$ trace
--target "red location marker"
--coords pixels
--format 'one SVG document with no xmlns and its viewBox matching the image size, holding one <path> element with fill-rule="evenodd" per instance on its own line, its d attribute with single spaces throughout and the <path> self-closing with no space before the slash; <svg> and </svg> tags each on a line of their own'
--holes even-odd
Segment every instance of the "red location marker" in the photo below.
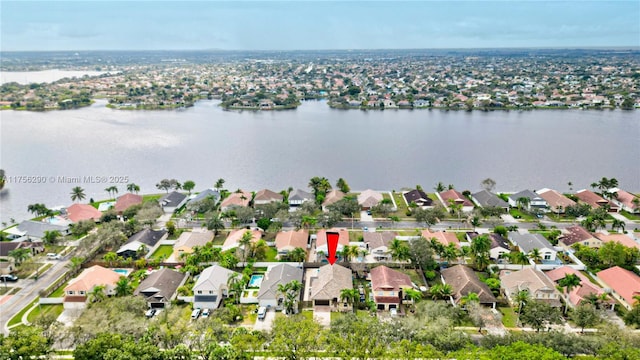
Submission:
<svg viewBox="0 0 640 360">
<path fill-rule="evenodd" d="M 328 253 L 327 258 L 329 263 L 332 265 L 336 262 L 337 258 L 336 259 L 337 248 L 339 240 L 339 233 L 335 232 L 328 232 L 326 233 L 327 239 L 327 247 Z"/>
</svg>

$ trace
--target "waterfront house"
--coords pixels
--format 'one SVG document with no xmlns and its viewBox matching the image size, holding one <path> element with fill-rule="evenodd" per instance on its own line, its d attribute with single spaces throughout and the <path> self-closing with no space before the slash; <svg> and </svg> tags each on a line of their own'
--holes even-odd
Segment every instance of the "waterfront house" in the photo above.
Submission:
<svg viewBox="0 0 640 360">
<path fill-rule="evenodd" d="M 239 192 L 232 193 L 226 198 L 222 201 L 220 205 L 220 209 L 224 212 L 230 210 L 233 206 L 245 207 L 249 206 L 249 204 L 252 198 L 252 194 L 245 191 L 239 190 Z"/>
<path fill-rule="evenodd" d="M 166 230 L 160 230 L 144 229 L 131 236 L 116 252 L 120 256 L 127 258 L 138 258 L 140 254 L 152 254 L 155 250 L 160 240 L 166 239 L 168 235 Z"/>
<path fill-rule="evenodd" d="M 564 213 L 567 207 L 577 205 L 574 201 L 568 198 L 557 191 L 552 189 L 544 188 L 535 192 L 548 203 L 550 211 L 557 213 Z"/>
<path fill-rule="evenodd" d="M 587 189 L 582 189 L 584 190 L 577 191 L 575 195 L 578 198 L 579 202 L 587 204 L 595 209 L 598 208 L 608 206 L 608 212 L 617 212 L 620 210 L 618 205 L 611 201 L 607 200 L 603 198 L 599 195 Z"/>
<path fill-rule="evenodd" d="M 214 265 L 204 269 L 197 279 L 193 287 L 194 300 L 193 307 L 195 309 L 202 309 L 206 308 L 214 310 L 218 308 L 223 298 L 228 297 L 228 282 L 230 277 L 237 272 L 235 272 L 218 265 Z"/>
<path fill-rule="evenodd" d="M 174 244 L 173 249 L 173 255 L 174 261 L 180 261 L 181 257 L 185 254 L 189 254 L 193 253 L 193 248 L 196 246 L 203 246 L 214 239 L 214 233 L 204 228 L 195 229 L 181 233 L 179 237 Z"/>
<path fill-rule="evenodd" d="M 451 210 L 450 207 L 452 204 L 461 205 L 463 212 L 471 212 L 474 207 L 473 203 L 459 192 L 453 189 L 445 191 L 436 194 L 439 199 L 444 206 L 449 210 Z"/>
<path fill-rule="evenodd" d="M 549 242 L 549 241 L 539 234 L 533 234 L 529 233 L 521 234 L 517 232 L 509 232 L 508 237 L 509 240 L 520 249 L 520 251 L 530 256 L 533 249 L 538 249 L 542 258 L 543 262 L 555 261 L 557 253 L 554 247 Z"/>
<path fill-rule="evenodd" d="M 403 193 L 403 197 L 408 207 L 412 203 L 414 203 L 420 207 L 424 208 L 432 206 L 433 200 L 422 190 L 415 189 L 410 191 Z"/>
<path fill-rule="evenodd" d="M 281 310 L 284 299 L 284 294 L 280 293 L 278 290 L 279 285 L 285 285 L 295 280 L 302 284 L 303 278 L 303 271 L 302 267 L 294 266 L 287 264 L 280 264 L 270 267 L 265 274 L 263 279 L 257 296 L 258 300 L 259 306 L 270 306 Z"/>
<path fill-rule="evenodd" d="M 282 231 L 278 232 L 275 239 L 275 245 L 277 249 L 279 258 L 287 254 L 296 248 L 301 248 L 305 250 L 305 252 L 308 247 L 309 235 L 309 231 L 306 229 L 301 229 L 296 231 L 292 230 Z"/>
<path fill-rule="evenodd" d="M 487 234 L 483 234 L 489 238 L 491 242 L 489 254 L 491 259 L 496 260 L 501 258 L 510 253 L 510 247 L 508 241 L 503 237 L 499 234 L 495 233 L 491 233 Z M 473 239 L 480 235 L 476 232 L 467 232 L 466 237 L 469 243 L 471 243 Z"/>
<path fill-rule="evenodd" d="M 191 195 L 191 196 L 188 200 L 188 204 L 194 204 L 199 202 L 205 199 L 210 198 L 217 202 L 219 200 L 220 196 L 219 192 L 213 189 L 209 188 L 202 191 L 197 194 Z"/>
<path fill-rule="evenodd" d="M 389 250 L 389 246 L 392 241 L 396 238 L 397 234 L 396 232 L 387 231 L 373 232 L 363 232 L 363 240 L 369 252 L 372 256 L 375 261 L 391 261 L 392 259 L 391 254 Z"/>
<path fill-rule="evenodd" d="M 622 268 L 618 266 L 614 266 L 614 267 L 601 271 L 596 274 L 598 278 L 607 288 L 611 290 L 611 295 L 623 304 L 627 310 L 631 310 L 636 301 L 633 296 L 640 295 L 640 277 L 628 270 Z"/>
<path fill-rule="evenodd" d="M 139 296 L 143 296 L 146 300 L 149 308 L 163 308 L 170 305 L 171 301 L 175 299 L 177 289 L 184 284 L 187 278 L 187 274 L 172 270 L 168 268 L 163 268 L 150 274 L 139 284 L 138 288 L 134 291 L 134 295 Z"/>
<path fill-rule="evenodd" d="M 326 230 L 324 229 L 319 230 L 316 235 L 316 261 L 321 262 L 326 262 L 328 253 L 327 237 L 326 232 L 337 232 L 339 235 L 338 245 L 337 248 L 337 252 L 341 252 L 344 248 L 344 247 L 349 245 L 349 233 L 347 229 L 343 228 L 334 228 Z"/>
<path fill-rule="evenodd" d="M 297 207 L 303 204 L 304 202 L 309 201 L 315 201 L 314 195 L 310 193 L 300 189 L 295 189 L 289 194 L 288 199 L 289 206 L 293 208 Z"/>
<path fill-rule="evenodd" d="M 582 273 L 568 266 L 563 266 L 547 272 L 546 275 L 554 282 L 558 284 L 560 280 L 571 274 L 576 275 L 580 280 L 580 285 L 574 288 L 569 292 L 568 297 L 569 304 L 573 306 L 577 306 L 589 296 L 594 295 L 600 296 L 605 293 L 602 288 L 593 283 Z M 612 308 L 614 304 L 613 301 L 608 301 L 608 302 Z"/>
<path fill-rule="evenodd" d="M 462 265 L 455 265 L 455 266 L 441 270 L 441 279 L 443 283 L 451 285 L 453 295 L 451 299 L 453 303 L 460 303 L 461 299 L 471 293 L 477 294 L 480 300 L 480 304 L 495 308 L 497 300 L 487 285 L 479 279 L 475 272 L 469 267 Z"/>
<path fill-rule="evenodd" d="M 358 203 L 362 210 L 368 210 L 377 205 L 383 200 L 383 195 L 379 192 L 369 189 L 360 193 L 357 198 Z"/>
<path fill-rule="evenodd" d="M 520 199 L 527 198 L 527 204 L 522 204 L 527 211 L 537 210 L 540 211 L 546 211 L 549 206 L 545 199 L 544 199 L 534 192 L 529 190 L 525 190 L 509 195 L 508 202 L 511 207 L 517 207 L 521 206 Z"/>
<path fill-rule="evenodd" d="M 310 283 L 307 287 L 309 298 L 312 302 L 314 307 L 329 307 L 331 311 L 347 311 L 351 310 L 351 306 L 347 302 L 340 299 L 342 289 L 353 289 L 352 274 L 351 270 L 336 264 L 332 265 L 327 264 L 319 268 L 310 278 Z"/>
<path fill-rule="evenodd" d="M 342 191 L 338 190 L 331 190 L 330 192 L 326 194 L 325 198 L 322 204 L 322 207 L 323 211 L 327 211 L 327 207 L 332 204 L 333 204 L 338 201 L 345 197 L 345 195 Z"/>
<path fill-rule="evenodd" d="M 517 271 L 505 270 L 501 271 L 500 276 L 501 284 L 501 288 L 507 298 L 515 305 L 514 300 L 520 291 L 525 291 L 529 293 L 529 298 L 533 300 L 546 302 L 550 305 L 556 307 L 561 307 L 560 295 L 553 281 L 541 271 L 531 268 L 527 268 Z"/>
<path fill-rule="evenodd" d="M 377 310 L 385 310 L 398 309 L 405 298 L 404 290 L 413 287 L 409 276 L 401 272 L 389 268 L 385 266 L 379 266 L 372 269 L 370 273 L 371 283 L 371 287 L 373 295 L 373 299 L 376 305 Z"/>
<path fill-rule="evenodd" d="M 255 243 L 262 238 L 263 234 L 262 230 L 258 229 L 252 229 L 254 230 L 246 229 L 238 229 L 230 232 L 222 246 L 222 251 L 224 251 L 235 248 L 243 248 L 243 245 L 240 244 L 240 240 L 243 238 L 244 234 L 248 232 L 251 233 L 251 244 Z"/>
<path fill-rule="evenodd" d="M 117 213 L 121 215 L 122 213 L 130 207 L 136 205 L 143 203 L 143 197 L 139 195 L 131 193 L 127 193 L 117 198 L 114 208 Z"/>
<path fill-rule="evenodd" d="M 92 220 L 96 222 L 100 221 L 102 214 L 100 211 L 93 206 L 88 204 L 80 204 L 76 203 L 68 207 L 66 210 L 67 216 L 66 214 L 67 219 L 74 223 L 87 220 Z"/>
<path fill-rule="evenodd" d="M 630 193 L 623 190 L 617 188 L 613 188 L 608 191 L 613 192 L 617 195 L 613 197 L 612 201 L 621 208 L 621 209 L 631 213 L 640 213 L 640 198 Z"/>
<path fill-rule="evenodd" d="M 42 221 L 27 220 L 23 221 L 16 226 L 10 227 L 4 231 L 9 239 L 14 240 L 18 239 L 26 241 L 39 241 L 44 238 L 46 231 L 57 231 L 64 236 L 70 234 L 70 228 L 68 224 L 54 224 L 48 223 L 48 218 Z"/>
<path fill-rule="evenodd" d="M 480 207 L 487 208 L 497 208 L 504 209 L 505 212 L 508 212 L 509 208 L 509 204 L 495 194 L 490 192 L 486 190 L 481 191 L 471 195 L 472 200 Z"/>
<path fill-rule="evenodd" d="M 174 191 L 169 193 L 168 193 L 161 197 L 158 201 L 163 210 L 165 214 L 170 214 L 181 208 L 188 200 L 187 195 Z"/>
<path fill-rule="evenodd" d="M 560 236 L 559 241 L 559 245 L 563 247 L 566 250 L 570 250 L 573 245 L 578 244 L 592 248 L 598 248 L 602 246 L 602 241 L 596 237 L 580 226 L 576 225 L 574 226 L 568 227 L 564 230 L 565 232 Z"/>
<path fill-rule="evenodd" d="M 254 201 L 254 205 L 260 205 L 267 204 L 273 202 L 282 202 L 283 200 L 283 195 L 275 192 L 268 189 L 264 189 L 259 191 L 255 194 Z"/>
<path fill-rule="evenodd" d="M 96 286 L 104 286 L 104 291 L 105 295 L 114 295 L 116 284 L 122 275 L 114 271 L 98 265 L 95 265 L 84 270 L 64 288 L 64 297 L 63 304 L 65 309 L 83 309 L 90 294 Z"/>
</svg>

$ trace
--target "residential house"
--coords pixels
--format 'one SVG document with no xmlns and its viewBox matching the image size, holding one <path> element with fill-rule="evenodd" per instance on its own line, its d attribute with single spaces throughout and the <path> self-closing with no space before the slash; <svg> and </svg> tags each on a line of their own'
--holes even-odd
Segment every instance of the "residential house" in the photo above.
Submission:
<svg viewBox="0 0 640 360">
<path fill-rule="evenodd" d="M 147 254 L 152 254 L 160 240 L 166 239 L 168 235 L 166 230 L 160 230 L 144 229 L 131 236 L 116 252 L 120 256 L 127 258 L 138 258 L 142 248 L 142 253 Z"/>
<path fill-rule="evenodd" d="M 217 202 L 220 198 L 220 196 L 219 192 L 213 189 L 205 189 L 197 194 L 191 195 L 189 199 L 188 200 L 188 204 L 194 204 L 199 202 L 205 199 L 210 198 Z"/>
<path fill-rule="evenodd" d="M 462 265 L 455 265 L 455 266 L 441 270 L 441 278 L 444 283 L 451 285 L 453 295 L 451 300 L 455 303 L 459 303 L 461 299 L 471 293 L 477 294 L 480 300 L 480 304 L 490 306 L 495 309 L 497 300 L 487 285 L 479 279 L 475 272 L 469 267 Z"/>
<path fill-rule="evenodd" d="M 389 250 L 389 246 L 392 241 L 396 238 L 397 234 L 396 232 L 387 231 L 375 232 L 370 232 L 366 231 L 368 232 L 363 232 L 363 240 L 369 252 L 373 257 L 375 261 L 391 261 L 392 259 L 391 254 Z"/>
<path fill-rule="evenodd" d="M 333 228 L 328 230 L 322 229 L 317 232 L 316 237 L 316 261 L 321 262 L 325 262 L 328 254 L 327 237 L 326 232 L 337 232 L 339 235 L 339 239 L 337 248 L 337 252 L 341 252 L 344 248 L 344 247 L 349 245 L 349 233 L 347 229 L 343 228 Z"/>
<path fill-rule="evenodd" d="M 611 242 L 617 242 L 627 247 L 632 248 L 638 248 L 640 251 L 640 244 L 631 237 L 625 234 L 606 234 L 599 232 L 594 235 L 604 243 Z"/>
<path fill-rule="evenodd" d="M 508 212 L 509 208 L 509 204 L 495 194 L 490 192 L 486 190 L 481 191 L 471 195 L 472 200 L 479 206 L 485 208 L 499 208 L 504 209 L 505 212 Z"/>
<path fill-rule="evenodd" d="M 623 190 L 616 188 L 614 188 L 609 190 L 617 195 L 612 199 L 614 204 L 618 205 L 621 209 L 631 213 L 640 213 L 640 198 L 630 193 Z"/>
<path fill-rule="evenodd" d="M 640 295 L 640 277 L 630 271 L 617 266 L 601 271 L 596 274 L 600 281 L 606 285 L 611 291 L 611 295 L 618 300 L 629 310 L 632 308 L 636 301 L 633 296 Z"/>
<path fill-rule="evenodd" d="M 279 264 L 269 268 L 263 279 L 257 296 L 259 305 L 265 307 L 270 306 L 278 309 L 282 309 L 284 295 L 278 291 L 279 285 L 285 285 L 295 280 L 302 284 L 303 278 L 303 271 L 302 267 L 294 266 L 287 264 Z"/>
<path fill-rule="evenodd" d="M 262 238 L 263 234 L 262 230 L 258 229 L 252 229 L 254 230 L 246 229 L 238 229 L 230 232 L 222 246 L 222 252 L 231 249 L 240 247 L 240 248 L 244 247 L 240 244 L 240 241 L 246 232 L 250 232 L 252 236 L 251 241 L 252 244 L 256 242 Z"/>
<path fill-rule="evenodd" d="M 535 192 L 546 201 L 549 207 L 550 211 L 557 213 L 563 213 L 567 207 L 574 206 L 577 204 L 574 201 L 568 198 L 557 191 L 552 189 L 544 188 Z"/>
<path fill-rule="evenodd" d="M 543 262 L 555 261 L 557 253 L 555 249 L 546 238 L 539 234 L 533 234 L 529 233 L 521 234 L 517 232 L 510 232 L 508 235 L 509 240 L 520 249 L 520 251 L 528 255 L 535 249 L 538 249 L 542 258 Z"/>
<path fill-rule="evenodd" d="M 173 249 L 173 256 L 176 261 L 180 259 L 183 254 L 188 254 L 192 253 L 195 246 L 203 246 L 214 239 L 214 233 L 204 228 L 195 229 L 181 233 L 179 237 L 174 244 Z"/>
<path fill-rule="evenodd" d="M 580 280 L 580 285 L 574 288 L 569 292 L 568 301 L 573 306 L 577 306 L 587 297 L 593 294 L 599 296 L 603 294 L 604 290 L 590 281 L 584 274 L 568 266 L 563 266 L 547 272 L 546 275 L 554 282 L 558 284 L 560 280 L 571 274 L 576 275 Z M 613 305 L 613 302 L 608 302 L 612 305 Z"/>
<path fill-rule="evenodd" d="M 31 254 L 34 255 L 40 253 L 44 251 L 44 246 L 43 242 L 39 241 L 21 241 L 4 241 L 0 242 L 0 258 L 5 262 L 4 260 L 12 260 L 13 258 L 9 256 L 10 252 L 17 249 L 29 249 Z"/>
<path fill-rule="evenodd" d="M 114 295 L 116 284 L 122 275 L 112 270 L 96 265 L 95 265 L 86 269 L 74 279 L 70 281 L 68 285 L 64 289 L 64 297 L 63 304 L 65 309 L 81 309 L 85 307 L 89 295 L 96 286 L 104 286 L 104 293 L 107 295 Z"/>
<path fill-rule="evenodd" d="M 301 229 L 296 231 L 292 230 L 278 232 L 275 239 L 275 245 L 277 249 L 279 258 L 285 255 L 296 248 L 301 248 L 305 250 L 305 252 L 308 247 L 309 239 L 309 231 L 306 229 Z"/>
<path fill-rule="evenodd" d="M 206 308 L 211 309 L 218 309 L 222 299 L 228 296 L 228 279 L 234 274 L 238 274 L 235 272 L 227 269 L 218 265 L 214 265 L 204 269 L 197 279 L 193 287 L 194 301 L 193 305 L 194 309 L 202 309 Z"/>
<path fill-rule="evenodd" d="M 372 190 L 368 189 L 360 193 L 357 198 L 358 203 L 363 210 L 367 210 L 379 204 L 379 202 L 383 200 L 383 195 L 379 192 Z"/>
<path fill-rule="evenodd" d="M 403 197 L 408 207 L 412 203 L 414 203 L 420 207 L 424 208 L 432 206 L 433 200 L 422 190 L 415 189 L 410 191 L 403 193 Z"/>
<path fill-rule="evenodd" d="M 342 199 L 346 196 L 346 194 L 339 190 L 331 190 L 330 192 L 326 194 L 325 198 L 322 204 L 322 207 L 323 211 L 327 211 L 327 207 L 332 204 Z"/>
<path fill-rule="evenodd" d="M 353 289 L 352 274 L 351 270 L 336 264 L 332 265 L 328 264 L 319 268 L 315 274 L 311 276 L 308 286 L 309 298 L 312 302 L 314 307 L 330 307 L 331 310 L 343 311 L 347 311 L 351 310 L 351 306 L 340 298 L 342 289 Z"/>
<path fill-rule="evenodd" d="M 175 299 L 177 289 L 184 284 L 187 278 L 187 274 L 172 270 L 168 268 L 162 268 L 161 270 L 155 271 L 149 275 L 139 284 L 138 288 L 134 291 L 134 295 L 138 296 L 143 296 L 147 301 L 149 308 L 163 308 L 169 305 L 172 300 Z"/>
<path fill-rule="evenodd" d="M 515 298 L 521 290 L 529 293 L 529 299 L 546 302 L 553 306 L 558 307 L 562 305 L 560 301 L 560 294 L 552 280 L 541 271 L 531 268 L 526 268 L 518 271 L 504 270 L 500 273 L 501 287 L 506 297 L 513 303 Z"/>
<path fill-rule="evenodd" d="M 434 238 L 441 244 L 446 247 L 450 244 L 454 244 L 456 248 L 460 248 L 460 242 L 455 233 L 442 231 L 436 231 L 432 232 L 428 229 L 424 229 L 426 230 L 422 230 L 421 234 L 425 239 L 430 240 Z"/>
<path fill-rule="evenodd" d="M 490 233 L 488 234 L 482 234 L 488 236 L 491 242 L 490 252 L 490 258 L 495 260 L 500 259 L 511 252 L 510 247 L 508 241 L 503 237 L 499 234 L 495 233 Z M 466 235 L 467 240 L 471 243 L 473 239 L 480 235 L 476 232 L 467 232 Z"/>
<path fill-rule="evenodd" d="M 565 233 L 562 234 L 559 239 L 559 245 L 565 249 L 570 250 L 573 245 L 578 244 L 592 248 L 598 248 L 602 246 L 602 241 L 594 236 L 586 230 L 578 225 L 573 226 L 565 228 Z"/>
<path fill-rule="evenodd" d="M 389 268 L 385 266 L 378 266 L 370 270 L 371 285 L 374 301 L 378 310 L 383 310 L 398 309 L 405 297 L 404 294 L 404 290 L 413 287 L 410 277 L 403 273 Z"/>
<path fill-rule="evenodd" d="M 131 193 L 127 193 L 117 198 L 114 208 L 117 213 L 121 214 L 130 207 L 136 205 L 143 203 L 143 197 L 139 195 Z"/>
<path fill-rule="evenodd" d="M 15 261 L 11 258 L 6 261 L 0 261 L 0 275 L 4 275 L 11 274 L 15 269 Z"/>
<path fill-rule="evenodd" d="M 249 204 L 252 198 L 252 194 L 248 192 L 240 190 L 240 192 L 236 192 L 232 193 L 226 198 L 222 201 L 220 205 L 221 211 L 226 211 L 230 210 L 233 206 L 245 207 L 249 206 Z"/>
<path fill-rule="evenodd" d="M 67 219 L 74 223 L 86 220 L 92 220 L 96 222 L 100 221 L 102 214 L 99 210 L 91 205 L 87 204 L 80 204 L 76 203 L 68 207 L 66 210 L 67 216 L 66 214 Z"/>
<path fill-rule="evenodd" d="M 594 209 L 602 207 L 608 206 L 608 212 L 619 212 L 620 209 L 618 205 L 611 201 L 607 200 L 603 198 L 599 195 L 587 189 L 583 189 L 576 192 L 575 196 L 579 199 L 580 202 L 590 205 Z"/>
<path fill-rule="evenodd" d="M 267 204 L 273 202 L 282 202 L 283 200 L 283 195 L 275 192 L 268 189 L 264 189 L 257 192 L 254 198 L 254 205 L 260 205 Z"/>
<path fill-rule="evenodd" d="M 441 202 L 447 209 L 451 210 L 450 207 L 452 204 L 461 205 L 463 212 L 471 212 L 474 207 L 473 203 L 459 192 L 453 189 L 445 191 L 436 194 Z"/>
<path fill-rule="evenodd" d="M 309 201 L 315 201 L 315 197 L 311 193 L 304 191 L 300 189 L 295 189 L 289 194 L 288 198 L 288 202 L 290 207 L 297 207 L 303 204 L 304 202 Z"/>
<path fill-rule="evenodd" d="M 47 231 L 57 231 L 62 235 L 69 235 L 70 229 L 68 224 L 62 225 L 56 224 L 52 224 L 46 221 L 25 220 L 16 226 L 8 228 L 4 232 L 8 234 L 8 239 L 19 239 L 27 241 L 37 241 L 43 239 Z"/>
<path fill-rule="evenodd" d="M 546 200 L 534 192 L 529 190 L 524 190 L 517 193 L 509 195 L 508 202 L 511 207 L 518 207 L 522 204 L 519 203 L 520 199 L 525 198 L 529 202 L 523 205 L 527 211 L 537 210 L 540 211 L 545 211 L 548 209 L 549 205 Z"/>
<path fill-rule="evenodd" d="M 186 204 L 188 200 L 187 195 L 174 191 L 169 193 L 168 193 L 163 196 L 158 200 L 160 205 L 165 213 L 170 214 L 174 212 L 179 209 Z"/>
</svg>

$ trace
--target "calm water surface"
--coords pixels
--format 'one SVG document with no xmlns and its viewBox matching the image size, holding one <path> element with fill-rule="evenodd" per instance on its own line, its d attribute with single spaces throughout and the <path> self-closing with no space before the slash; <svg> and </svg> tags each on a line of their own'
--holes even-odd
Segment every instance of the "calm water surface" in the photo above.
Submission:
<svg viewBox="0 0 640 360">
<path fill-rule="evenodd" d="M 211 187 L 217 178 L 224 178 L 228 189 L 258 190 L 266 187 L 277 191 L 289 187 L 305 187 L 312 176 L 326 176 L 333 184 L 338 177 L 344 177 L 353 189 L 398 189 L 420 184 L 428 191 L 439 181 L 454 185 L 459 189 L 479 190 L 481 179 L 492 177 L 501 192 L 550 187 L 563 191 L 569 191 L 567 183 L 571 180 L 575 191 L 604 176 L 617 178 L 624 189 L 640 191 L 640 118 L 637 112 L 609 111 L 592 111 L 466 112 L 431 110 L 344 111 L 331 109 L 322 102 L 307 102 L 295 111 L 273 112 L 236 112 L 221 110 L 215 101 L 204 101 L 189 109 L 173 111 L 119 111 L 106 108 L 104 101 L 80 110 L 44 112 L 4 111 L 0 113 L 1 146 L 0 165 L 9 175 L 40 176 L 52 179 L 40 184 L 8 184 L 0 199 L 0 216 L 3 221 L 25 219 L 27 205 L 38 202 L 51 207 L 71 204 L 70 189 L 78 184 L 86 190 L 87 198 L 101 199 L 107 197 L 106 187 L 117 184 L 121 194 L 125 192 L 125 183 L 62 183 L 57 177 L 124 177 L 141 186 L 143 193 L 158 192 L 154 185 L 162 178 L 190 179 L 195 181 L 197 189 Z"/>
</svg>

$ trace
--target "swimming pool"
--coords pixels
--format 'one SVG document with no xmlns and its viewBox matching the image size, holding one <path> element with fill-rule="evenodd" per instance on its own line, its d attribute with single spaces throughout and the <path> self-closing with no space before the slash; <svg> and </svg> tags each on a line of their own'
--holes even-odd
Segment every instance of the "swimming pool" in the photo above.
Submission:
<svg viewBox="0 0 640 360">
<path fill-rule="evenodd" d="M 115 272 L 121 274 L 121 275 L 127 277 L 130 272 L 130 270 L 128 269 L 111 269 Z"/>
<path fill-rule="evenodd" d="M 259 288 L 264 277 L 264 275 L 252 275 L 248 284 L 248 288 Z"/>
</svg>

